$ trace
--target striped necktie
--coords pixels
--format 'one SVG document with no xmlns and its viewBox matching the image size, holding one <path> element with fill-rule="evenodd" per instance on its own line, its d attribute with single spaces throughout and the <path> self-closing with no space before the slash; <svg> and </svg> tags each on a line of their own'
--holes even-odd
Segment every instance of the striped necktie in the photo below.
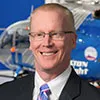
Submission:
<svg viewBox="0 0 100 100">
<path fill-rule="evenodd" d="M 51 93 L 49 88 L 47 84 L 45 84 L 40 87 L 40 92 L 38 97 L 37 100 L 49 100 L 49 96 Z"/>
</svg>

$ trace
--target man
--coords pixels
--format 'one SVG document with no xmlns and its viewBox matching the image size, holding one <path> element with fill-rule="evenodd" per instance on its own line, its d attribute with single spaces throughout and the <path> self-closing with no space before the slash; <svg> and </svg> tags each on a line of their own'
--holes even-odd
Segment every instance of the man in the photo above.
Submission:
<svg viewBox="0 0 100 100">
<path fill-rule="evenodd" d="M 1 86 L 0 89 L 0 99 L 3 100 L 7 100 L 5 99 L 12 100 L 62 100 L 100 100 L 100 95 L 98 90 L 87 82 L 83 80 L 77 75 L 76 74 L 73 69 L 70 65 L 70 56 L 72 49 L 74 49 L 76 45 L 76 40 L 77 36 L 75 32 L 73 16 L 71 12 L 66 8 L 58 4 L 54 4 L 53 3 L 49 4 L 46 4 L 38 8 L 32 13 L 31 18 L 30 31 L 29 35 L 30 41 L 30 50 L 32 50 L 34 57 L 35 71 L 36 69 L 35 73 L 29 73 L 29 75 L 24 76 L 21 78 L 16 79 L 15 81 L 6 83 Z M 44 86 L 45 83 L 45 87 L 40 87 L 43 85 Z"/>
</svg>

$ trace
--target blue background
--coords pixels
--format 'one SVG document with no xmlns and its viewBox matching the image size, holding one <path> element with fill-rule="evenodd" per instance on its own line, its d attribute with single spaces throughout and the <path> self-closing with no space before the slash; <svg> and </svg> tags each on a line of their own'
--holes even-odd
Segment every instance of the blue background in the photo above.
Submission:
<svg viewBox="0 0 100 100">
<path fill-rule="evenodd" d="M 6 28 L 11 24 L 20 20 L 23 20 L 28 18 L 30 14 L 31 10 L 31 7 L 33 4 L 34 8 L 34 9 L 38 7 L 43 4 L 44 4 L 44 0 L 0 0 L 0 28 Z M 2 32 L 1 30 L 0 33 Z"/>
</svg>

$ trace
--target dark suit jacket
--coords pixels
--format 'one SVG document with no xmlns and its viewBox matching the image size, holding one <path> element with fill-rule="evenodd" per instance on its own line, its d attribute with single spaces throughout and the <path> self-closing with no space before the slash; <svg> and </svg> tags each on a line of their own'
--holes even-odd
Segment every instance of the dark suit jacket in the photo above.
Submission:
<svg viewBox="0 0 100 100">
<path fill-rule="evenodd" d="M 60 96 L 59 100 L 100 100 L 100 94 L 98 90 L 87 82 L 83 80 L 80 78 L 79 77 L 74 71 L 73 69 L 67 83 L 66 84 Z M 0 86 L 0 100 L 32 100 L 33 91 L 34 87 L 34 74 L 30 74 L 32 73 L 29 74 L 21 78 L 19 78 L 11 82 L 5 83 L 4 84 Z"/>
</svg>

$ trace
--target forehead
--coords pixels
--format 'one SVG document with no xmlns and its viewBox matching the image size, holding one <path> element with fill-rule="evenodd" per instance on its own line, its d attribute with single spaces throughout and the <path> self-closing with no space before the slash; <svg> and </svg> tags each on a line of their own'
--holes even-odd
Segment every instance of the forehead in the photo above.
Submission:
<svg viewBox="0 0 100 100">
<path fill-rule="evenodd" d="M 63 31 L 65 28 L 65 30 L 69 29 L 67 30 L 74 30 L 72 31 L 76 30 L 74 28 L 74 24 L 73 17 L 70 11 L 61 9 L 40 9 L 33 11 L 33 12 L 31 16 L 30 29 L 34 30 L 33 29 L 33 28 L 36 29 L 40 27 L 44 28 L 42 27 L 46 26 L 44 27 L 49 28 L 51 27 L 56 29 L 57 28 L 63 28 Z"/>
<path fill-rule="evenodd" d="M 43 10 L 39 10 L 37 11 L 31 15 L 31 24 L 34 24 L 43 23 L 41 24 L 46 23 L 64 23 L 62 22 L 66 23 L 64 22 L 69 23 L 70 20 L 71 22 L 70 16 L 68 15 L 64 12 L 60 10 L 46 10 L 48 11 Z"/>
<path fill-rule="evenodd" d="M 58 10 L 57 11 L 53 10 L 55 11 L 45 11 L 39 10 L 39 11 L 33 14 L 31 18 L 31 27 L 33 28 L 34 27 L 36 29 L 40 27 L 43 27 L 41 28 L 45 27 L 46 30 L 47 26 L 49 28 L 55 28 L 56 29 L 58 27 L 64 27 L 65 24 L 69 24 L 69 16 L 65 16 L 67 15 L 63 12 Z"/>
<path fill-rule="evenodd" d="M 40 17 L 41 16 L 45 16 L 49 17 L 50 15 L 54 15 L 54 17 L 58 17 L 56 16 L 60 17 L 61 15 L 61 17 L 68 16 L 70 15 L 68 15 L 63 11 L 59 9 L 53 10 L 40 10 L 42 9 L 38 10 L 30 16 L 32 17 L 30 18 L 34 19 L 35 17 L 35 19 Z"/>
</svg>

